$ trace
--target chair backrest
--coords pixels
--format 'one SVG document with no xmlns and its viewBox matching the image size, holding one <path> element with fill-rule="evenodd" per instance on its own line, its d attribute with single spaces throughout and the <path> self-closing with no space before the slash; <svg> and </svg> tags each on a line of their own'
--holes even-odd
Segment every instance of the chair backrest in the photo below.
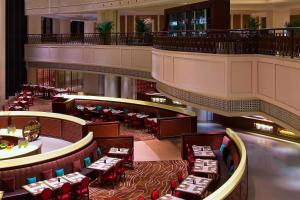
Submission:
<svg viewBox="0 0 300 200">
<path fill-rule="evenodd" d="M 81 189 L 83 189 L 88 188 L 89 182 L 90 182 L 88 177 L 86 177 L 82 179 L 81 182 Z"/>
<path fill-rule="evenodd" d="M 177 184 L 176 180 L 171 180 L 170 183 L 170 187 L 173 192 L 176 188 L 177 186 Z"/>
<path fill-rule="evenodd" d="M 71 184 L 69 183 L 64 183 L 61 188 L 61 194 L 64 195 L 62 194 L 66 194 L 70 193 L 71 189 Z"/>
<path fill-rule="evenodd" d="M 178 172 L 177 175 L 178 182 L 180 183 L 184 180 L 182 172 Z"/>
<path fill-rule="evenodd" d="M 153 190 L 151 194 L 151 199 L 154 200 L 158 199 L 160 195 L 159 196 L 159 191 L 157 190 Z"/>
<path fill-rule="evenodd" d="M 140 196 L 139 195 L 138 200 L 144 200 L 146 199 L 142 196 Z"/>
<path fill-rule="evenodd" d="M 42 191 L 41 195 L 41 199 L 44 200 L 50 200 L 52 197 L 52 190 L 50 188 L 46 188 Z"/>
</svg>

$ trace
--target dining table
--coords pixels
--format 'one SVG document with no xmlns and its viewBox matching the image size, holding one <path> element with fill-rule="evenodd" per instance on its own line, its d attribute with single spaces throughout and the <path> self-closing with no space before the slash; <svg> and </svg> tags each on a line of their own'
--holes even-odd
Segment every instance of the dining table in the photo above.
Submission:
<svg viewBox="0 0 300 200">
<path fill-rule="evenodd" d="M 22 188 L 29 192 L 31 195 L 36 196 L 41 194 L 44 189 L 49 188 L 52 190 L 57 190 L 61 188 L 64 183 L 69 183 L 72 185 L 74 185 L 80 183 L 82 179 L 83 179 L 87 176 L 85 176 L 79 172 L 74 172 L 65 175 L 52 178 L 34 183 L 29 184 L 22 186 Z"/>
<path fill-rule="evenodd" d="M 122 159 L 106 156 L 104 156 L 87 167 L 87 168 L 96 170 L 101 173 L 103 173 L 107 172 L 118 164 Z"/>
<path fill-rule="evenodd" d="M 218 179 L 218 162 L 217 160 L 205 159 L 195 159 L 195 162 L 192 171 L 193 172 L 198 175 L 208 175 L 206 176 L 215 180 Z"/>
<path fill-rule="evenodd" d="M 174 196 L 170 194 L 166 194 L 166 195 L 160 197 L 158 200 L 184 200 L 184 199 L 177 197 Z"/>
<path fill-rule="evenodd" d="M 189 175 L 185 180 L 180 183 L 180 184 L 175 190 L 186 194 L 199 197 L 204 195 L 210 185 L 212 181 L 212 179 L 208 178 L 200 177 L 192 175 Z"/>
<path fill-rule="evenodd" d="M 211 147 L 209 146 L 202 146 L 194 145 L 192 146 L 194 157 L 197 158 L 202 158 L 211 159 L 215 159 L 216 157 Z"/>
</svg>

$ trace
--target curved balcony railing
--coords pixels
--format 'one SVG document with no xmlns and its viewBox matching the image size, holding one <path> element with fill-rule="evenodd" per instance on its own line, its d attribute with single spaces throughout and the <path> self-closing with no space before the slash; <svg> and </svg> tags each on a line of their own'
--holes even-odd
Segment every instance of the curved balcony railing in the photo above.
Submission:
<svg viewBox="0 0 300 200">
<path fill-rule="evenodd" d="M 153 33 L 112 33 L 104 35 L 102 34 L 96 33 L 74 34 L 31 34 L 27 35 L 27 44 L 75 44 L 98 45 L 124 45 L 147 46 L 153 46 Z"/>
<path fill-rule="evenodd" d="M 300 28 L 285 28 L 283 29 L 270 29 L 250 30 L 246 29 L 242 30 L 219 30 L 195 31 L 166 32 L 148 33 L 111 33 L 106 35 L 102 35 L 98 33 L 74 34 L 61 34 L 41 35 L 31 34 L 27 36 L 27 44 L 79 44 L 102 45 L 124 45 L 147 46 L 153 46 L 154 48 L 175 51 L 183 51 L 203 53 L 224 54 L 258 54 L 269 55 L 288 56 L 292 58 L 300 56 Z"/>
</svg>

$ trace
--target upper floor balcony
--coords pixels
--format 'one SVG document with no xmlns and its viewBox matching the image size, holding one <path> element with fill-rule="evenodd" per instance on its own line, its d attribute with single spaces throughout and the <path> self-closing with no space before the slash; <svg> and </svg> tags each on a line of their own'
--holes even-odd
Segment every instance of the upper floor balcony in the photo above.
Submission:
<svg viewBox="0 0 300 200">
<path fill-rule="evenodd" d="M 282 28 L 280 29 L 241 30 L 214 30 L 200 31 L 161 32 L 139 33 L 113 33 L 106 35 L 102 35 L 98 33 L 78 34 L 53 34 L 49 35 L 31 34 L 27 35 L 27 44 L 82 45 L 119 45 L 142 46 L 152 46 L 156 49 L 175 51 L 191 52 L 217 54 L 256 54 L 280 56 L 287 56 L 291 58 L 298 57 L 300 56 L 300 28 Z"/>
</svg>

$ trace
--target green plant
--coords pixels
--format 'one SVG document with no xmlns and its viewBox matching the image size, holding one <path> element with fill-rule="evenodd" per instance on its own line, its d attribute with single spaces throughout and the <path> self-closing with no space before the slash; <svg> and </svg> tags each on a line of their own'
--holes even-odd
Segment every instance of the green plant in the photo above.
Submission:
<svg viewBox="0 0 300 200">
<path fill-rule="evenodd" d="M 96 30 L 101 34 L 107 34 L 111 33 L 111 31 L 113 27 L 113 23 L 111 21 L 107 21 L 107 22 L 98 23 L 96 27 Z"/>
<path fill-rule="evenodd" d="M 247 28 L 253 30 L 257 30 L 258 29 L 260 25 L 256 18 L 250 17 L 247 22 L 246 27 Z"/>
<path fill-rule="evenodd" d="M 96 29 L 100 34 L 100 37 L 103 43 L 102 44 L 106 45 L 110 45 L 111 41 L 111 31 L 113 27 L 113 23 L 110 21 L 106 22 L 104 22 L 97 24 Z"/>
<path fill-rule="evenodd" d="M 144 22 L 146 21 L 140 18 L 136 18 L 136 26 L 135 31 L 138 33 L 144 33 L 149 31 L 149 28 L 148 28 L 146 23 Z"/>
</svg>

